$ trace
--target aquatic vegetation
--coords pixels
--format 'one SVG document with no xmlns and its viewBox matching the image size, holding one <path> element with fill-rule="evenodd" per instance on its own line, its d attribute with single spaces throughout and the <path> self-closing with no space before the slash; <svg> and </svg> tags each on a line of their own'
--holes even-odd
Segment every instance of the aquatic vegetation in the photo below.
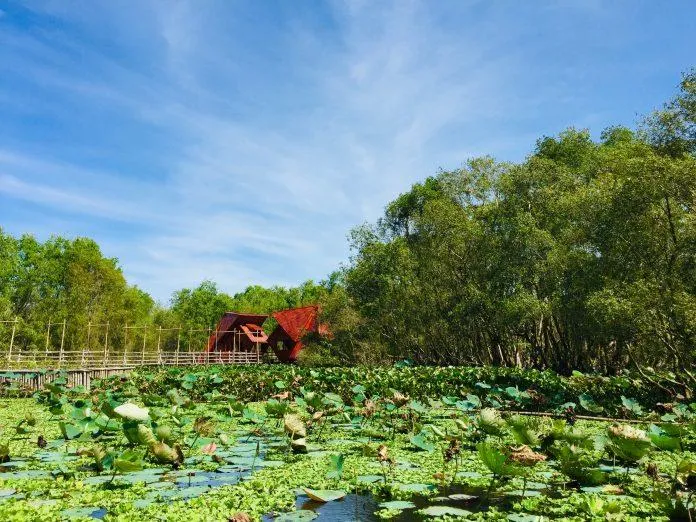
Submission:
<svg viewBox="0 0 696 522">
<path fill-rule="evenodd" d="M 535 393 L 520 383 L 474 381 L 470 387 L 451 387 L 446 394 L 414 398 L 413 392 L 371 383 L 344 385 L 343 375 L 333 374 L 334 392 L 319 377 L 304 380 L 300 374 L 276 378 L 271 370 L 250 370 L 268 376 L 264 399 L 253 402 L 219 393 L 198 394 L 198 386 L 226 386 L 225 373 L 211 368 L 187 374 L 154 371 L 149 382 L 169 382 L 166 392 L 157 394 L 147 383 L 142 390 L 137 380 L 109 390 L 98 388 L 89 393 L 55 382 L 31 399 L 0 400 L 0 515 L 27 520 L 65 516 L 103 516 L 105 520 L 193 519 L 258 520 L 272 513 L 284 513 L 276 520 L 306 520 L 339 514 L 341 503 L 363 502 L 371 518 L 461 518 L 530 520 L 541 517 L 634 517 L 665 519 L 693 512 L 694 462 L 696 407 L 676 402 L 667 413 L 655 413 L 642 402 L 641 411 L 622 404 L 626 413 L 641 420 L 611 423 L 578 419 L 571 426 L 560 409 L 558 418 L 540 417 L 535 411 L 508 414 L 507 409 L 536 408 Z"/>
</svg>

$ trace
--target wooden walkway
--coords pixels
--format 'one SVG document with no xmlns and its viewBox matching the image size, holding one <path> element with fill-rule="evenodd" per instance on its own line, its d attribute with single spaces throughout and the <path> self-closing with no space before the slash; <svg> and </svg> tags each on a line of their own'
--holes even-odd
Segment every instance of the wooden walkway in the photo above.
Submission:
<svg viewBox="0 0 696 522">
<path fill-rule="evenodd" d="M 14 382 L 24 389 L 39 390 L 61 373 L 67 377 L 68 386 L 83 386 L 89 390 L 93 379 L 101 379 L 116 375 L 127 375 L 137 367 L 187 366 L 220 364 L 227 365 L 240 365 L 259 364 L 263 361 L 259 351 L 213 352 L 194 353 L 182 352 L 150 352 L 119 354 L 106 354 L 102 351 L 88 351 L 55 353 L 48 351 L 22 358 L 21 355 L 12 359 L 10 368 L 0 371 L 0 385 Z M 29 365 L 36 369 L 28 369 Z"/>
</svg>

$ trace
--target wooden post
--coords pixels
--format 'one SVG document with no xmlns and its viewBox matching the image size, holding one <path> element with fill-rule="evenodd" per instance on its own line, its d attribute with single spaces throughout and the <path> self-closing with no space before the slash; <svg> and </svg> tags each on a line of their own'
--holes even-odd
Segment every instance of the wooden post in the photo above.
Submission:
<svg viewBox="0 0 696 522">
<path fill-rule="evenodd" d="M 127 341 L 128 326 L 126 322 L 126 324 L 124 328 L 124 345 L 123 362 L 123 366 L 126 366 L 127 362 L 127 346 L 128 348 Z"/>
<path fill-rule="evenodd" d="M 89 321 L 88 324 L 87 340 L 86 347 L 83 346 L 82 354 L 81 359 L 81 367 L 84 368 L 85 362 L 85 350 L 89 350 L 90 346 L 91 336 L 91 321 Z"/>
<path fill-rule="evenodd" d="M 207 348 L 209 347 L 206 343 L 205 348 L 205 355 L 206 353 L 205 362 L 207 366 L 209 363 L 210 357 L 210 353 Z M 208 326 L 208 340 L 212 332 L 212 328 Z M 215 349 L 216 351 L 217 349 L 217 336 L 216 334 Z M 216 333 L 217 331 L 217 325 L 216 327 Z"/>
<path fill-rule="evenodd" d="M 66 327 L 66 319 L 64 319 L 62 329 L 60 348 L 59 357 L 59 362 L 58 367 L 61 368 L 62 366 L 64 355 L 64 342 Z"/>
<path fill-rule="evenodd" d="M 49 358 L 48 357 L 48 349 L 50 338 L 50 336 L 51 322 L 49 321 L 47 329 L 46 339 L 45 348 L 45 359 Z"/>
<path fill-rule="evenodd" d="M 143 325 L 143 342 L 141 356 L 141 366 L 144 365 L 145 355 L 146 335 L 147 331 L 147 327 Z"/>
<path fill-rule="evenodd" d="M 176 349 L 175 362 L 175 366 L 178 366 L 179 364 L 180 341 L 181 327 L 181 326 L 179 326 L 177 332 L 177 342 Z"/>
<path fill-rule="evenodd" d="M 13 324 L 10 343 L 8 353 L 8 363 L 11 362 L 12 353 L 13 349 L 13 345 L 18 319 L 19 318 L 15 317 Z"/>
<path fill-rule="evenodd" d="M 161 339 L 162 327 L 160 324 L 158 331 L 157 352 L 157 358 L 158 356 L 157 363 L 159 365 L 161 365 L 161 358 L 162 360 L 161 353 Z"/>
<path fill-rule="evenodd" d="M 108 346 L 109 324 L 108 320 L 106 324 L 105 339 L 104 354 L 103 365 L 101 366 L 106 367 L 108 364 L 108 359 L 109 353 Z"/>
</svg>

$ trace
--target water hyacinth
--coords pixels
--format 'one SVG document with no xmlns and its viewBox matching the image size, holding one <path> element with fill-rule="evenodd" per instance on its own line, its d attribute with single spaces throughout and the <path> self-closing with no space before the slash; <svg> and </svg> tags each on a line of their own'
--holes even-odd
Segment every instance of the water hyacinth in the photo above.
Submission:
<svg viewBox="0 0 696 522">
<path fill-rule="evenodd" d="M 134 421 L 139 422 L 145 422 L 149 420 L 149 410 L 146 408 L 142 408 L 132 403 L 124 403 L 114 409 L 114 412 L 122 418 L 126 420 Z"/>
</svg>

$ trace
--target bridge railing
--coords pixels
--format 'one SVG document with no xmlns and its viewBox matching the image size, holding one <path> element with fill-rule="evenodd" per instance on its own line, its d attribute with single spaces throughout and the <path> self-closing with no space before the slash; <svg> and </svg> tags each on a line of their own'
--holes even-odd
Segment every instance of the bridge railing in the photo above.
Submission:
<svg viewBox="0 0 696 522">
<path fill-rule="evenodd" d="M 30 329 L 19 320 L 0 320 L 0 368 L 15 369 L 90 369 L 145 366 L 179 366 L 197 364 L 258 364 L 262 361 L 261 345 L 255 342 L 250 349 L 248 339 L 242 339 L 246 334 L 240 330 L 218 330 L 211 328 L 170 328 L 128 325 L 117 327 L 108 323 L 100 324 L 88 323 L 84 331 L 71 331 L 68 321 L 50 322 L 39 330 L 46 332 L 37 337 L 35 327 L 33 338 L 29 333 Z M 218 350 L 217 340 L 225 334 L 228 351 Z M 215 339 L 215 345 L 209 347 L 210 338 Z"/>
<path fill-rule="evenodd" d="M 262 361 L 260 351 L 200 352 L 137 352 L 121 354 L 117 353 L 105 354 L 102 350 L 96 351 L 56 351 L 50 350 L 39 353 L 16 353 L 7 363 L 13 367 L 32 368 L 97 368 L 120 367 L 153 366 L 172 366 L 226 364 L 258 364 Z"/>
</svg>

